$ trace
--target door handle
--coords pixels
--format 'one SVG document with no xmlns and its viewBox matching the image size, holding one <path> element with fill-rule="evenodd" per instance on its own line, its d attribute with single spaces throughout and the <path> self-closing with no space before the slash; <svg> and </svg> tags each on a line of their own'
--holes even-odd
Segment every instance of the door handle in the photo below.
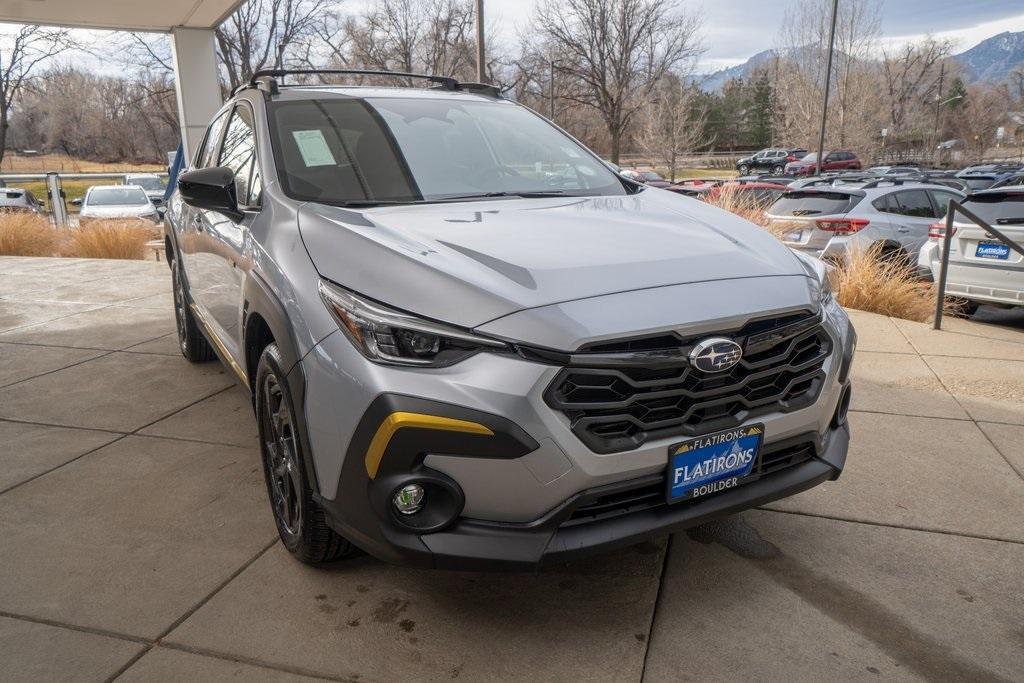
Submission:
<svg viewBox="0 0 1024 683">
<path fill-rule="evenodd" d="M 197 214 L 195 214 L 192 219 L 192 224 L 194 228 L 198 231 L 203 231 L 203 222 L 201 216 Z"/>
</svg>

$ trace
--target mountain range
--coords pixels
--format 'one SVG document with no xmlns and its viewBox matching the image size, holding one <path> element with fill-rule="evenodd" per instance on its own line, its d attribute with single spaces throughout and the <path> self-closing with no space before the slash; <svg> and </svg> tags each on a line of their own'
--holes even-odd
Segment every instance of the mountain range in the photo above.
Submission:
<svg viewBox="0 0 1024 683">
<path fill-rule="evenodd" d="M 1003 32 L 982 41 L 964 52 L 953 55 L 952 59 L 963 67 L 967 83 L 990 83 L 997 84 L 1006 81 L 1015 67 L 1024 67 L 1024 32 Z M 777 53 L 773 48 L 755 54 L 743 63 L 708 74 L 695 76 L 694 80 L 707 92 L 720 92 L 727 81 L 738 78 L 747 78 L 761 66 L 773 59 Z"/>
</svg>

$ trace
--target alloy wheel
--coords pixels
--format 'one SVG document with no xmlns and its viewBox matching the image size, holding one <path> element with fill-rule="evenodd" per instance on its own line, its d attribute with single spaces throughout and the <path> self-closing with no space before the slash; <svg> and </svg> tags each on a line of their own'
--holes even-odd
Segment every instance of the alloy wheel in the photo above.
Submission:
<svg viewBox="0 0 1024 683">
<path fill-rule="evenodd" d="M 186 300 L 182 281 L 176 270 L 172 270 L 172 281 L 177 334 L 179 345 L 184 353 L 187 353 L 187 317 Z"/>
<path fill-rule="evenodd" d="M 303 514 L 302 489 L 292 416 L 280 384 L 272 372 L 264 378 L 261 394 L 262 406 L 262 430 L 265 448 L 264 455 L 273 512 L 282 533 L 294 538 L 300 534 Z"/>
</svg>

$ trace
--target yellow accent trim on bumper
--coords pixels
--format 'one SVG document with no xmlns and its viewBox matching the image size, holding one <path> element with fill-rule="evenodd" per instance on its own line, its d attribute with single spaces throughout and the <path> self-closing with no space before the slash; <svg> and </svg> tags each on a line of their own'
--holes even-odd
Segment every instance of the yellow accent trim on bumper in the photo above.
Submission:
<svg viewBox="0 0 1024 683">
<path fill-rule="evenodd" d="M 376 476 L 381 462 L 385 452 L 393 436 L 400 428 L 417 428 L 468 433 L 489 436 L 493 436 L 492 430 L 481 424 L 474 422 L 424 414 L 405 412 L 394 412 L 382 421 L 369 446 L 365 458 L 365 464 L 368 475 L 373 480 Z"/>
</svg>

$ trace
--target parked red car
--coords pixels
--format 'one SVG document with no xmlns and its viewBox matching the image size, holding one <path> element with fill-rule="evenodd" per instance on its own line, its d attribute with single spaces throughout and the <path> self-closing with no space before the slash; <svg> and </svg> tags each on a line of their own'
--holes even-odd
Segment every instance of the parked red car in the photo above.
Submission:
<svg viewBox="0 0 1024 683">
<path fill-rule="evenodd" d="M 820 172 L 852 170 L 860 170 L 863 166 L 856 154 L 849 150 L 825 151 Z M 812 175 L 816 172 L 817 164 L 817 153 L 811 153 L 799 160 L 787 164 L 785 168 L 786 174 L 799 176 L 804 175 Z"/>
<path fill-rule="evenodd" d="M 770 205 L 784 193 L 788 188 L 784 185 L 769 182 L 749 181 L 730 181 L 711 188 L 702 194 L 702 198 L 706 201 L 714 201 L 724 193 L 739 193 L 739 196 L 753 204 L 765 208 Z"/>
</svg>

